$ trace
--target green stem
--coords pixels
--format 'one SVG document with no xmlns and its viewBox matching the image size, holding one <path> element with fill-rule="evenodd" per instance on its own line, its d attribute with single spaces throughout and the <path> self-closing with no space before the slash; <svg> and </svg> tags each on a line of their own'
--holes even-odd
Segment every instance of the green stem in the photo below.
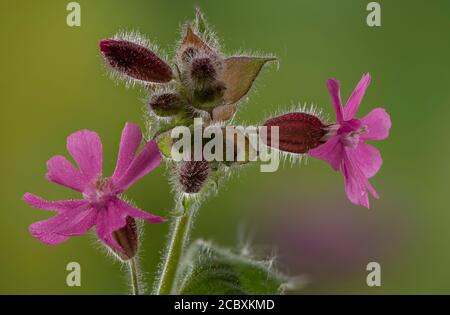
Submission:
<svg viewBox="0 0 450 315">
<path fill-rule="evenodd" d="M 192 209 L 188 209 L 183 215 L 177 218 L 172 224 L 171 233 L 166 251 L 164 262 L 160 272 L 159 279 L 154 293 L 157 295 L 167 295 L 172 293 L 176 276 L 178 271 L 179 263 L 183 253 L 186 244 L 187 244 L 189 237 L 191 224 L 193 213 Z"/>
<path fill-rule="evenodd" d="M 138 268 L 136 258 L 133 258 L 128 260 L 128 265 L 130 273 L 130 279 L 132 290 L 132 294 L 135 295 L 140 295 L 140 288 L 138 272 Z"/>
<path fill-rule="evenodd" d="M 199 194 L 194 200 L 181 194 L 181 199 L 177 205 L 178 209 L 184 213 L 175 219 L 171 226 L 169 238 L 166 247 L 163 263 L 156 281 L 153 294 L 158 295 L 164 295 L 173 294 L 174 292 L 175 279 L 179 270 L 180 261 L 183 255 L 184 250 L 189 240 L 193 220 L 205 197 L 209 195 L 211 190 L 214 189 L 217 193 L 219 180 L 224 177 L 225 173 L 223 169 L 216 171 L 211 175 L 212 183 L 208 184 Z"/>
</svg>

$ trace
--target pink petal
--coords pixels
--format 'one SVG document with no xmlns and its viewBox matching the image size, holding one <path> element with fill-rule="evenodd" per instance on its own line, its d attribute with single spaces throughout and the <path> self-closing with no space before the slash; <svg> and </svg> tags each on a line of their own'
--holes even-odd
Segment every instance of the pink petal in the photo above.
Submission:
<svg viewBox="0 0 450 315">
<path fill-rule="evenodd" d="M 63 156 L 55 156 L 47 161 L 47 165 L 48 171 L 46 175 L 49 180 L 53 182 L 75 190 L 81 192 L 83 191 L 87 183 L 87 181 L 83 175 Z"/>
<path fill-rule="evenodd" d="M 92 218 L 95 212 L 87 203 L 79 207 L 65 211 L 49 219 L 36 222 L 30 225 L 29 230 L 34 237 L 46 244 L 51 245 L 55 245 L 65 241 L 70 236 L 75 235 L 79 235 L 88 231 L 92 227 L 95 222 Z"/>
<path fill-rule="evenodd" d="M 331 98 L 336 115 L 336 119 L 338 123 L 342 123 L 344 119 L 343 114 L 342 103 L 340 95 L 340 86 L 339 81 L 333 78 L 328 80 L 327 81 L 327 85 Z"/>
<path fill-rule="evenodd" d="M 356 165 L 362 172 L 366 178 L 370 178 L 374 176 L 379 170 L 382 164 L 382 159 L 380 153 L 376 148 L 371 145 L 367 144 L 362 141 L 360 141 L 356 149 L 354 149 L 352 156 L 353 160 Z"/>
<path fill-rule="evenodd" d="M 124 201 L 119 199 L 117 199 L 117 205 L 123 212 L 127 213 L 131 217 L 143 219 L 150 223 L 162 223 L 166 221 L 167 220 L 163 218 L 144 211 L 138 208 L 136 208 L 132 206 Z"/>
<path fill-rule="evenodd" d="M 87 130 L 81 130 L 70 135 L 67 139 L 67 148 L 79 167 L 81 172 L 88 181 L 94 178 L 102 173 L 102 143 L 97 133 Z"/>
<path fill-rule="evenodd" d="M 389 114 L 382 108 L 374 108 L 371 112 L 361 119 L 363 125 L 367 126 L 368 132 L 361 134 L 360 139 L 376 140 L 382 140 L 388 137 L 389 133 L 389 129 L 391 128 L 391 122 Z"/>
<path fill-rule="evenodd" d="M 159 149 L 155 141 L 151 140 L 144 146 L 142 150 L 139 154 L 132 162 L 129 167 L 124 174 L 115 184 L 118 190 L 117 194 L 118 193 L 124 192 L 139 179 L 150 172 L 160 164 L 162 157 L 160 153 Z"/>
<path fill-rule="evenodd" d="M 124 212 L 117 206 L 116 202 L 111 202 L 107 208 L 99 210 L 96 222 L 96 228 L 98 237 L 108 246 L 121 252 L 124 252 L 124 250 L 117 242 L 114 238 L 112 234 L 116 231 L 122 228 L 126 225 L 127 221 L 126 219 L 128 215 Z"/>
<path fill-rule="evenodd" d="M 366 183 L 366 187 L 374 198 L 379 199 L 379 197 L 378 193 L 375 189 L 370 183 L 367 179 Z"/>
<path fill-rule="evenodd" d="M 29 228 L 29 232 L 37 239 L 43 243 L 47 245 L 53 246 L 61 243 L 66 241 L 70 237 L 53 233 L 41 233 L 38 227 L 34 227 L 35 223 L 33 223 Z M 36 222 L 36 224 L 42 222 L 41 220 L 40 222 Z"/>
<path fill-rule="evenodd" d="M 54 232 L 60 235 L 71 236 L 75 236 L 84 234 L 90 230 L 96 223 L 98 212 L 96 209 L 89 206 L 90 207 L 80 212 L 71 218 L 70 222 L 57 228 Z"/>
<path fill-rule="evenodd" d="M 325 143 L 316 148 L 309 151 L 309 155 L 327 162 L 331 165 L 334 170 L 339 170 L 340 166 L 343 156 L 343 147 L 340 141 L 340 136 L 334 136 Z"/>
<path fill-rule="evenodd" d="M 130 123 L 126 123 L 122 133 L 119 151 L 117 163 L 112 179 L 119 179 L 125 172 L 133 161 L 136 152 L 141 142 L 142 138 L 142 134 L 139 127 L 137 125 Z"/>
<path fill-rule="evenodd" d="M 374 197 L 378 199 L 378 194 L 358 167 L 354 161 L 354 157 L 351 151 L 350 152 L 346 150 L 346 154 L 344 155 L 344 159 L 342 165 L 342 170 L 344 177 L 345 185 L 345 189 L 348 199 L 354 204 L 363 206 L 367 208 L 370 208 L 367 190 L 369 190 Z"/>
<path fill-rule="evenodd" d="M 73 200 L 51 201 L 47 201 L 31 193 L 26 192 L 23 196 L 22 199 L 29 205 L 35 208 L 48 210 L 53 211 L 61 212 L 77 208 L 81 206 L 87 202 L 83 200 Z"/>
<path fill-rule="evenodd" d="M 371 77 L 369 73 L 368 73 L 362 76 L 362 78 L 358 84 L 349 98 L 344 109 L 344 119 L 347 120 L 353 119 L 355 115 L 364 96 L 365 92 L 369 85 L 371 80 Z"/>
</svg>

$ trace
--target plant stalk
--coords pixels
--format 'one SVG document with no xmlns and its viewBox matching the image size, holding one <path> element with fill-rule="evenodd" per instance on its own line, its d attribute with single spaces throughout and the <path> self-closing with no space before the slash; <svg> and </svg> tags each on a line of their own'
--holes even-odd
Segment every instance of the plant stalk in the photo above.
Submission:
<svg viewBox="0 0 450 315">
<path fill-rule="evenodd" d="M 160 271 L 160 274 L 157 285 L 154 291 L 154 294 L 159 295 L 168 295 L 172 293 L 174 288 L 175 280 L 184 249 L 189 239 L 190 232 L 194 210 L 189 208 L 183 215 L 179 217 L 172 223 L 171 232 L 165 255 L 164 263 Z"/>
<path fill-rule="evenodd" d="M 139 295 L 141 294 L 140 289 L 139 279 L 137 262 L 135 257 L 128 260 L 128 265 L 130 273 L 130 279 L 132 290 L 132 295 Z"/>
</svg>

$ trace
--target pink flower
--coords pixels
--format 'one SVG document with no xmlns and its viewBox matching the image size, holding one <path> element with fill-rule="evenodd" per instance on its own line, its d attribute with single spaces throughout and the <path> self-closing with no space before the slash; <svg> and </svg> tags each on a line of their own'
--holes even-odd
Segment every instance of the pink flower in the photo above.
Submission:
<svg viewBox="0 0 450 315">
<path fill-rule="evenodd" d="M 355 118 L 356 113 L 371 79 L 370 74 L 366 74 L 362 78 L 343 108 L 340 96 L 339 80 L 333 79 L 327 80 L 327 86 L 329 90 L 336 115 L 337 123 L 330 127 L 330 137 L 326 143 L 310 151 L 310 155 L 329 162 L 333 169 L 342 171 L 344 176 L 346 193 L 349 199 L 353 203 L 369 208 L 368 191 L 372 194 L 373 197 L 378 198 L 377 192 L 367 180 L 376 174 L 382 165 L 382 159 L 378 150 L 364 141 L 367 140 L 382 140 L 388 137 L 389 131 L 391 124 L 390 117 L 383 108 L 376 108 L 363 118 L 359 119 Z"/>
<path fill-rule="evenodd" d="M 139 179 L 150 172 L 160 164 L 161 156 L 158 147 L 154 141 L 147 142 L 139 154 L 134 156 L 143 138 L 139 127 L 128 122 L 123 129 L 116 168 L 112 177 L 102 177 L 102 143 L 97 133 L 87 130 L 81 130 L 70 135 L 67 139 L 67 149 L 80 169 L 75 168 L 65 157 L 58 155 L 51 158 L 47 163 L 48 170 L 47 177 L 50 181 L 82 193 L 83 199 L 55 201 L 46 201 L 31 193 L 25 193 L 22 199 L 34 208 L 56 211 L 57 215 L 49 219 L 30 224 L 29 230 L 34 237 L 48 245 L 55 245 L 65 241 L 71 236 L 77 236 L 85 233 L 95 225 L 98 237 L 107 245 L 113 249 L 123 253 L 126 252 L 112 234 L 127 225 L 127 219 L 139 218 L 151 223 L 159 223 L 164 222 L 163 218 L 150 214 L 132 206 L 119 198 L 120 194 L 124 192 Z"/>
</svg>

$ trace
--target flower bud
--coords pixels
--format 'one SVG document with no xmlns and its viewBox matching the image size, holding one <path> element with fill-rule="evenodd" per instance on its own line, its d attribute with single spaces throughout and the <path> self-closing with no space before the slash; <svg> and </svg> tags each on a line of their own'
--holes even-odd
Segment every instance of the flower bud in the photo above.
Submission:
<svg viewBox="0 0 450 315">
<path fill-rule="evenodd" d="M 263 125 L 268 127 L 267 134 L 267 145 L 271 147 L 271 127 L 275 126 L 279 127 L 279 144 L 277 148 L 282 151 L 299 154 L 307 153 L 310 150 L 324 143 L 323 137 L 327 134 L 327 126 L 323 124 L 319 118 L 311 114 L 300 112 L 292 112 L 267 120 Z"/>
<path fill-rule="evenodd" d="M 214 65 L 212 59 L 208 57 L 197 57 L 199 58 L 194 58 L 191 62 L 190 76 L 193 82 L 191 83 L 194 85 L 199 85 L 212 83 L 216 80 L 217 74 L 216 65 Z"/>
<path fill-rule="evenodd" d="M 188 62 L 196 55 L 201 54 L 199 53 L 206 54 L 210 54 L 215 55 L 214 49 L 210 47 L 204 40 L 203 38 L 196 34 L 190 25 L 186 25 L 185 31 L 181 42 L 176 52 L 178 67 L 183 66 L 183 64 Z"/>
<path fill-rule="evenodd" d="M 122 228 L 118 230 L 113 232 L 112 235 L 114 239 L 122 248 L 123 252 L 114 249 L 114 252 L 123 260 L 128 260 L 132 258 L 136 255 L 138 248 L 138 236 L 136 223 L 133 217 L 128 216 L 126 220 L 127 221 L 126 225 Z"/>
<path fill-rule="evenodd" d="M 99 47 L 105 59 L 112 68 L 120 73 L 139 80 L 158 83 L 164 83 L 169 82 L 172 78 L 172 71 L 170 66 L 149 49 L 145 47 L 129 41 L 112 39 L 106 39 L 101 41 L 100 42 Z"/>
<path fill-rule="evenodd" d="M 220 82 L 216 82 L 216 83 L 210 86 L 206 86 L 199 88 L 194 88 L 193 93 L 192 106 L 199 109 L 210 112 L 216 107 L 220 105 L 221 101 L 225 88 Z"/>
<path fill-rule="evenodd" d="M 175 115 L 180 112 L 183 108 L 185 104 L 177 93 L 163 93 L 161 94 L 155 95 L 150 98 L 148 105 L 150 109 L 158 116 L 163 117 L 167 117 Z"/>
<path fill-rule="evenodd" d="M 183 161 L 179 163 L 178 170 L 178 180 L 181 185 L 183 192 L 188 193 L 198 193 L 206 182 L 208 178 L 210 169 L 209 168 L 209 163 L 203 160 L 201 161 Z"/>
</svg>

